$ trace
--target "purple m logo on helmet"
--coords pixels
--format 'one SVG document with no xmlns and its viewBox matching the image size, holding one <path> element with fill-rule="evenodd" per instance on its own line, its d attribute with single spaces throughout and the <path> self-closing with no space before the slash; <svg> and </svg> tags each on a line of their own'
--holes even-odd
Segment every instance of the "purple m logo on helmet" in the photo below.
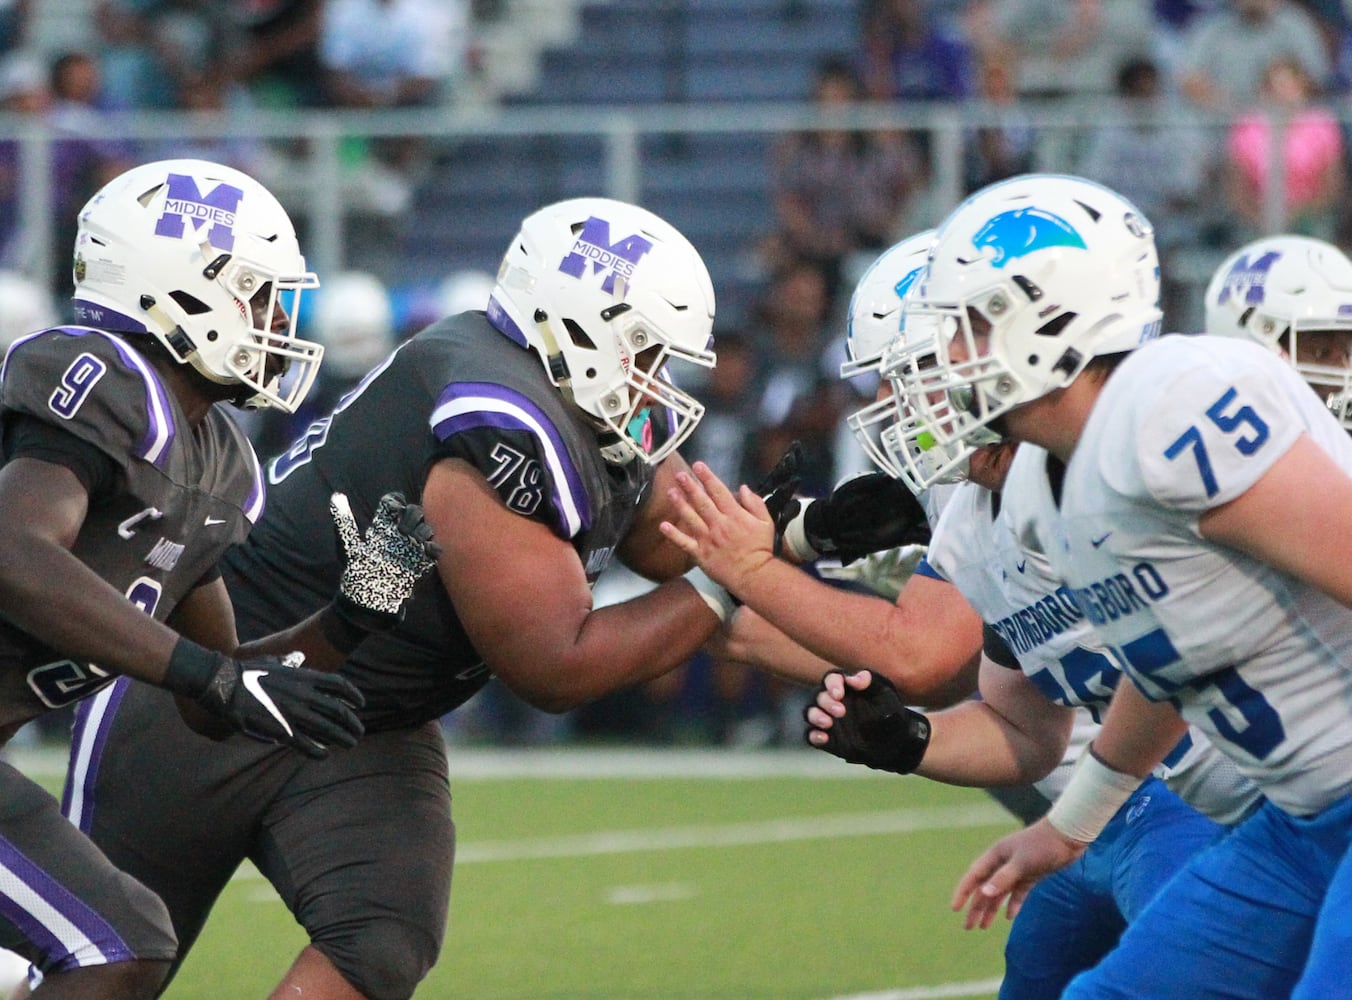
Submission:
<svg viewBox="0 0 1352 1000">
<path fill-rule="evenodd" d="M 1244 305 L 1258 305 L 1264 301 L 1265 293 L 1265 281 L 1272 266 L 1281 256 L 1281 251 L 1271 250 L 1251 262 L 1248 255 L 1241 256 L 1226 275 L 1219 297 L 1219 303 L 1224 304 L 1234 296 L 1238 298 L 1242 293 Z"/>
<path fill-rule="evenodd" d="M 213 248 L 232 251 L 234 243 L 233 229 L 237 210 L 244 193 L 241 189 L 222 182 L 205 196 L 199 190 L 196 181 L 192 176 L 170 173 L 167 178 L 168 191 L 165 200 L 163 213 L 157 223 L 155 230 L 156 235 L 179 238 L 185 234 L 185 222 L 191 222 L 195 230 L 200 231 L 204 226 L 210 225 L 205 237 Z"/>
<path fill-rule="evenodd" d="M 632 275 L 635 266 L 653 247 L 652 241 L 636 233 L 612 243 L 609 221 L 592 216 L 588 218 L 577 237 L 571 250 L 562 260 L 558 270 L 578 278 L 584 277 L 587 263 L 591 262 L 593 274 L 604 270 L 608 272 L 601 288 L 608 293 L 614 291 L 614 282 L 617 275 L 627 279 Z"/>
</svg>

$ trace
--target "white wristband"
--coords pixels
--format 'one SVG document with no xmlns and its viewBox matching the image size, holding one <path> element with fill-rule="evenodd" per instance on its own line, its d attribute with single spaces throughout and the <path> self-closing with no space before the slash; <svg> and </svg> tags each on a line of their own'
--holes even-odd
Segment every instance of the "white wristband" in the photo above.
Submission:
<svg viewBox="0 0 1352 1000">
<path fill-rule="evenodd" d="M 692 585 L 698 594 L 718 617 L 721 623 L 726 623 L 736 607 L 732 597 L 728 591 L 709 577 L 698 566 L 685 573 L 682 578 Z"/>
<path fill-rule="evenodd" d="M 1122 806 L 1145 780 L 1110 768 L 1095 756 L 1090 748 L 1086 748 L 1073 768 L 1068 784 L 1047 813 L 1047 820 L 1060 832 L 1070 838 L 1087 844 L 1092 843 Z"/>
<path fill-rule="evenodd" d="M 783 545 L 798 563 L 809 563 L 819 558 L 820 554 L 806 539 L 805 516 L 810 505 L 818 501 L 814 499 L 801 500 L 799 510 L 785 527 L 782 536 Z"/>
</svg>

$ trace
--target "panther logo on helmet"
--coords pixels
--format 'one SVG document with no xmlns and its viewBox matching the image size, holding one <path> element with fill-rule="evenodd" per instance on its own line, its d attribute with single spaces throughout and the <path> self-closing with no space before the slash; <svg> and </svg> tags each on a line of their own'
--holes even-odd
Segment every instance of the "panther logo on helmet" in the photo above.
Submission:
<svg viewBox="0 0 1352 1000">
<path fill-rule="evenodd" d="M 1034 207 L 999 213 L 973 235 L 972 243 L 980 252 L 990 248 L 995 253 L 991 261 L 992 267 L 1003 268 L 1015 260 L 1049 247 L 1070 247 L 1086 249 L 1086 244 L 1078 232 L 1064 219 L 1050 212 Z"/>
</svg>

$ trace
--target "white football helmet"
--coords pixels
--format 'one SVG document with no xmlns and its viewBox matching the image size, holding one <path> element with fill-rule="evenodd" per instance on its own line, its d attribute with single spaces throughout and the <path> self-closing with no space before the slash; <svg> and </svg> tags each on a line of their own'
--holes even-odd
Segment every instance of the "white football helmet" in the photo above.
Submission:
<svg viewBox="0 0 1352 1000">
<path fill-rule="evenodd" d="M 52 297 L 46 289 L 24 275 L 12 270 L 0 270 L 0 354 L 21 336 L 52 327 L 60 320 Z"/>
<path fill-rule="evenodd" d="M 536 351 L 552 384 L 597 423 L 606 460 L 622 465 L 636 457 L 656 465 L 688 437 L 704 413 L 704 406 L 674 385 L 667 370 L 668 360 L 679 359 L 705 367 L 713 367 L 712 334 L 714 294 L 709 274 L 698 252 L 675 228 L 644 208 L 604 198 L 577 198 L 550 205 L 527 217 L 503 258 L 487 310 L 489 321 L 504 335 Z M 668 433 L 664 441 L 655 441 L 649 413 L 654 405 L 666 408 Z"/>
<path fill-rule="evenodd" d="M 903 306 L 924 269 L 934 231 L 928 230 L 901 241 L 887 250 L 873 262 L 860 279 L 851 298 L 846 335 L 847 360 L 840 367 L 841 378 L 851 379 L 870 372 L 881 372 L 885 353 L 899 340 L 918 346 L 923 340 L 933 352 L 934 325 L 921 320 L 908 327 L 903 317 Z M 893 423 L 898 415 L 898 398 L 892 393 L 857 409 L 847 417 L 847 423 L 863 451 L 880 467 L 894 475 L 889 456 L 881 447 L 878 436 L 881 429 Z"/>
<path fill-rule="evenodd" d="M 1206 334 L 1250 339 L 1287 358 L 1307 382 L 1319 392 L 1348 429 L 1352 426 L 1352 261 L 1334 245 L 1318 239 L 1294 235 L 1277 235 L 1253 241 L 1229 256 L 1214 272 L 1205 295 Z M 1332 336 L 1310 337 L 1317 333 Z"/>
<path fill-rule="evenodd" d="M 393 308 L 389 294 L 383 282 L 373 274 L 363 271 L 346 271 L 327 279 L 316 295 L 311 319 L 314 337 L 324 348 L 324 372 L 343 380 L 354 380 L 362 376 L 386 357 L 396 346 Z"/>
<path fill-rule="evenodd" d="M 301 289 L 316 287 L 319 280 L 306 269 L 291 221 L 279 202 L 259 183 L 236 169 L 205 161 L 183 159 L 156 162 L 132 168 L 105 185 L 81 210 L 74 252 L 74 314 L 79 321 L 118 332 L 152 334 L 178 362 L 188 364 L 213 383 L 242 386 L 238 404 L 252 407 L 273 406 L 293 413 L 312 385 L 323 353 L 320 345 L 294 337 Z M 273 329 L 283 293 L 290 294 L 285 325 Z"/>
<path fill-rule="evenodd" d="M 939 448 L 941 456 L 909 471 L 921 481 L 909 482 L 913 489 L 927 487 L 1003 433 L 997 421 L 1012 409 L 1072 383 L 1094 357 L 1126 352 L 1159 335 L 1161 319 L 1157 254 L 1151 225 L 1128 200 L 1101 185 L 1069 175 L 1029 174 L 993 184 L 972 195 L 947 218 L 936 234 L 924 279 L 908 301 L 906 316 L 930 316 L 944 331 L 934 368 L 892 369 L 918 417 L 905 440 L 893 439 L 899 455 Z"/>
</svg>

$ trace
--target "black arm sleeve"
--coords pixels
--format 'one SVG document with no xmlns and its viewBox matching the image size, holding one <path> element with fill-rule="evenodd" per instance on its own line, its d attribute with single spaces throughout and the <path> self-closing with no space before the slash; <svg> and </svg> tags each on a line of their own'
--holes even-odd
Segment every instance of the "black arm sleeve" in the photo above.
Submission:
<svg viewBox="0 0 1352 1000">
<path fill-rule="evenodd" d="M 994 662 L 1003 667 L 1016 670 L 1020 669 L 1017 659 L 1004 640 L 992 626 L 986 623 L 983 627 L 983 653 Z"/>
<path fill-rule="evenodd" d="M 111 495 L 119 480 L 119 467 L 112 457 L 94 445 L 47 422 L 19 413 L 11 413 L 3 426 L 3 452 L 6 463 L 20 455 L 67 467 L 76 475 L 92 499 L 100 499 Z"/>
</svg>

